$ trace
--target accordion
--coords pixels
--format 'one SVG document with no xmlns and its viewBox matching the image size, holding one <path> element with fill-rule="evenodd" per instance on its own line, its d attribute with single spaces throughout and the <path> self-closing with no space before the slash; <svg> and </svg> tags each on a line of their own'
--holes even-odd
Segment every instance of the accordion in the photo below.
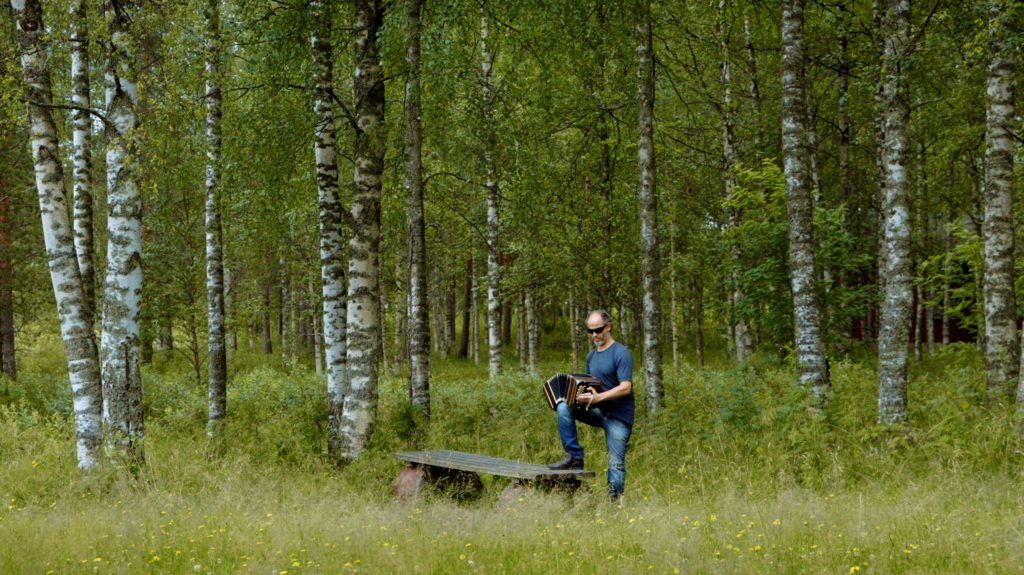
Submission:
<svg viewBox="0 0 1024 575">
<path fill-rule="evenodd" d="M 549 406 L 552 410 L 556 409 L 558 403 L 565 402 L 571 407 L 578 407 L 577 394 L 581 392 L 589 391 L 593 393 L 599 393 L 604 390 L 601 380 L 589 374 L 563 374 L 554 375 L 544 383 L 543 388 Z"/>
</svg>

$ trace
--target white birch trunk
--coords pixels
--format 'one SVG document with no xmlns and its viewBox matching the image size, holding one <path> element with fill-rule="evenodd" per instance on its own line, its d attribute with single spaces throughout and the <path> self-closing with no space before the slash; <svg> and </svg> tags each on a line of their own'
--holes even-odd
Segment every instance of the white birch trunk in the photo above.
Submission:
<svg viewBox="0 0 1024 575">
<path fill-rule="evenodd" d="M 882 210 L 883 223 L 881 267 L 884 284 L 879 337 L 879 422 L 888 425 L 905 423 L 907 416 L 907 381 L 908 341 L 912 307 L 909 192 L 906 169 L 909 152 L 909 91 L 905 69 L 910 40 L 910 0 L 885 0 L 882 29 L 884 37 L 881 86 L 882 114 L 882 159 L 884 178 Z"/>
<path fill-rule="evenodd" d="M 573 372 L 580 372 L 581 357 L 580 324 L 580 319 L 579 306 L 576 301 L 576 296 L 574 287 L 571 284 L 569 288 L 570 326 L 570 334 Z"/>
<path fill-rule="evenodd" d="M 91 107 L 89 68 L 89 44 L 87 4 L 85 0 L 74 0 L 70 6 L 72 62 L 71 72 L 72 90 L 72 103 L 76 108 L 72 113 L 73 200 L 75 245 L 90 324 L 94 324 L 96 312 L 94 254 L 92 174 L 92 119 L 88 111 Z"/>
<path fill-rule="evenodd" d="M 728 0 L 719 0 L 719 22 L 718 39 L 722 60 L 720 74 L 722 93 L 721 111 L 722 127 L 722 152 L 724 189 L 727 200 L 731 202 L 735 200 L 735 180 L 733 168 L 735 162 L 734 125 L 734 107 L 732 99 L 732 78 L 730 54 L 728 43 Z M 734 312 L 733 341 L 737 363 L 744 363 L 753 352 L 753 337 L 748 322 L 739 316 L 738 309 L 744 305 L 745 296 L 739 282 L 742 259 L 742 251 L 738 239 L 734 239 L 730 246 L 730 257 L 732 261 L 732 301 Z M 729 212 L 729 226 L 734 229 L 741 224 L 742 214 L 738 208 L 732 207 Z M 678 362 L 674 353 L 674 363 Z"/>
<path fill-rule="evenodd" d="M 392 376 L 400 379 L 404 361 L 408 358 L 408 321 L 409 301 L 408 278 L 405 271 L 408 266 L 408 257 L 403 258 L 396 258 L 395 267 L 396 284 L 407 289 L 399 289 L 396 295 L 400 302 L 395 306 L 396 316 L 393 344 L 395 351 L 395 360 L 392 366 Z"/>
<path fill-rule="evenodd" d="M 475 272 L 472 278 L 472 286 L 471 335 L 470 345 L 471 347 L 471 353 L 474 365 L 480 364 L 480 316 L 478 290 L 478 281 Z M 474 271 L 477 266 L 474 264 Z"/>
<path fill-rule="evenodd" d="M 644 380 L 648 413 L 655 417 L 664 406 L 664 393 L 662 378 L 660 330 L 661 299 L 660 262 L 658 240 L 657 201 L 653 114 L 654 110 L 654 63 L 650 0 L 641 0 L 636 28 L 637 35 L 636 56 L 638 79 L 639 127 L 638 152 L 638 169 L 639 173 L 638 196 L 640 219 L 641 264 L 643 283 L 643 344 Z"/>
<path fill-rule="evenodd" d="M 104 387 L 104 419 L 109 431 L 108 444 L 120 449 L 129 458 L 142 460 L 144 429 L 139 349 L 139 317 L 143 276 L 141 263 L 141 198 L 137 182 L 138 151 L 136 106 L 137 50 L 132 23 L 138 20 L 138 5 L 132 0 L 107 0 L 104 12 L 107 18 L 108 42 L 105 76 L 107 123 L 106 127 L 107 147 L 106 151 L 108 212 L 107 272 L 105 277 L 101 342 L 101 370 Z"/>
<path fill-rule="evenodd" d="M 1015 242 L 1013 190 L 1014 152 L 1013 127 L 1015 110 L 1014 101 L 1014 71 L 1013 52 L 1005 46 L 1009 41 L 1000 0 L 990 0 L 989 32 L 991 52 L 987 86 L 987 115 L 984 194 L 985 206 L 983 231 L 984 241 L 984 303 L 985 315 L 987 386 L 989 396 L 1000 399 L 1012 397 L 1019 375 L 1020 350 L 1016 330 L 1017 311 L 1014 289 L 1014 264 Z"/>
<path fill-rule="evenodd" d="M 227 361 L 225 339 L 225 321 L 223 249 L 220 196 L 222 101 L 222 84 L 220 34 L 220 0 L 205 0 L 206 104 L 207 109 L 206 128 L 207 154 L 205 220 L 207 311 L 208 319 L 208 416 L 207 433 L 211 436 L 215 435 L 226 414 Z"/>
<path fill-rule="evenodd" d="M 482 57 L 481 72 L 483 91 L 483 115 L 484 151 L 483 160 L 486 173 L 487 205 L 487 238 L 488 250 L 487 283 L 487 327 L 489 354 L 489 376 L 492 380 L 502 373 L 501 299 L 500 294 L 501 284 L 499 259 L 500 251 L 500 220 L 499 189 L 496 152 L 496 128 L 494 124 L 494 113 L 495 91 L 492 82 L 492 71 L 494 60 L 494 53 L 489 42 L 488 18 L 484 15 L 481 19 L 480 34 L 480 44 Z"/>
<path fill-rule="evenodd" d="M 341 423 L 340 462 L 350 462 L 362 453 L 372 434 L 378 395 L 379 293 L 379 261 L 382 179 L 386 143 L 384 79 L 378 46 L 378 33 L 382 24 L 384 10 L 380 0 L 357 0 L 355 30 L 355 69 L 353 84 L 355 108 L 354 134 L 354 196 L 352 208 L 353 233 L 349 243 L 347 338 L 348 389 L 345 395 Z"/>
<path fill-rule="evenodd" d="M 812 206 L 816 205 L 820 205 L 823 200 L 823 194 L 818 157 L 819 150 L 816 124 L 817 122 L 817 115 L 813 105 L 805 95 L 807 109 L 806 116 L 808 156 L 810 164 L 810 170 L 812 197 Z M 824 273 L 828 274 L 827 268 Z"/>
<path fill-rule="evenodd" d="M 59 317 L 71 388 L 75 421 L 76 451 L 78 466 L 83 471 L 94 469 L 100 461 L 102 445 L 100 373 L 95 339 L 76 257 L 73 232 L 67 209 L 56 127 L 51 110 L 52 94 L 49 65 L 43 41 L 44 30 L 41 0 L 12 0 L 25 84 L 25 95 L 28 105 L 30 142 L 47 260 Z"/>
<path fill-rule="evenodd" d="M 830 382 L 829 368 L 822 341 L 820 326 L 820 304 L 814 258 L 813 217 L 805 98 L 804 0 L 784 0 L 782 6 L 782 119 L 783 161 L 787 192 L 787 207 L 789 222 L 789 252 L 791 285 L 793 297 L 796 359 L 800 383 L 810 390 L 814 398 L 816 408 L 823 409 L 826 403 Z"/>
<path fill-rule="evenodd" d="M 527 360 L 528 372 L 531 377 L 536 377 L 538 373 L 539 328 L 536 307 L 532 289 L 526 289 L 524 305 L 526 319 L 527 355 Z"/>
<path fill-rule="evenodd" d="M 517 330 L 516 339 L 516 346 L 519 362 L 520 371 L 526 371 L 528 368 L 528 352 L 527 333 L 525 303 L 526 295 L 521 288 L 518 293 L 518 297 L 516 305 Z"/>
<path fill-rule="evenodd" d="M 313 0 L 309 6 L 313 24 L 311 42 L 315 79 L 314 109 L 317 119 L 314 144 L 317 177 L 320 244 L 320 260 L 323 303 L 323 345 L 326 365 L 329 412 L 329 453 L 335 458 L 341 457 L 342 415 L 347 384 L 346 300 L 345 239 L 342 232 L 342 207 L 339 197 L 339 180 L 336 145 L 336 132 L 332 96 L 333 84 L 333 46 L 331 42 L 331 16 L 324 6 L 324 0 Z"/>
</svg>

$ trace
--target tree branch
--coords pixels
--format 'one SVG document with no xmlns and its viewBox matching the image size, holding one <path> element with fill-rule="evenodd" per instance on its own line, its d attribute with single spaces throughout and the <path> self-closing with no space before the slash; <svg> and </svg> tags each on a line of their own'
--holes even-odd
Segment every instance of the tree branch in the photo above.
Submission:
<svg viewBox="0 0 1024 575">
<path fill-rule="evenodd" d="M 41 108 L 54 109 L 60 109 L 76 111 L 83 111 L 98 118 L 106 124 L 106 118 L 103 113 L 95 109 L 78 106 L 71 104 L 47 104 L 36 101 L 29 100 L 28 103 Z"/>
</svg>

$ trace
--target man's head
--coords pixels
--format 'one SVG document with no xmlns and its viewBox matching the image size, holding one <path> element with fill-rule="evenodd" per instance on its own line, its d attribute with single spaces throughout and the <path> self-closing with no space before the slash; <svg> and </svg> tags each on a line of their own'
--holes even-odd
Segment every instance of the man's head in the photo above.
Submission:
<svg viewBox="0 0 1024 575">
<path fill-rule="evenodd" d="M 601 347 L 611 339 L 611 316 L 605 310 L 593 310 L 588 316 L 586 322 L 586 326 L 590 339 L 595 346 Z"/>
</svg>

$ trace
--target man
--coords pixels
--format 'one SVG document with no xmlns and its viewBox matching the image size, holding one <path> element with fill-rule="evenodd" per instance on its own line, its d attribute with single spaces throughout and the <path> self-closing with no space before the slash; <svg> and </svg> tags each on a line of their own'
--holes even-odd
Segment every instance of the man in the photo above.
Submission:
<svg viewBox="0 0 1024 575">
<path fill-rule="evenodd" d="M 582 469 L 584 465 L 584 451 L 578 440 L 576 424 L 577 420 L 604 430 L 608 455 L 608 479 L 609 492 L 613 501 L 623 494 L 626 473 L 625 460 L 627 446 L 634 420 L 635 403 L 632 388 L 632 356 L 627 348 L 614 340 L 611 334 L 611 316 L 604 310 L 595 310 L 588 315 L 586 326 L 594 347 L 589 353 L 586 362 L 588 373 L 600 379 L 604 387 L 604 392 L 593 394 L 585 391 L 577 395 L 581 405 L 589 405 L 589 408 L 571 408 L 563 401 L 556 406 L 557 424 L 563 447 L 568 455 L 561 462 L 548 466 L 553 469 Z"/>
</svg>

